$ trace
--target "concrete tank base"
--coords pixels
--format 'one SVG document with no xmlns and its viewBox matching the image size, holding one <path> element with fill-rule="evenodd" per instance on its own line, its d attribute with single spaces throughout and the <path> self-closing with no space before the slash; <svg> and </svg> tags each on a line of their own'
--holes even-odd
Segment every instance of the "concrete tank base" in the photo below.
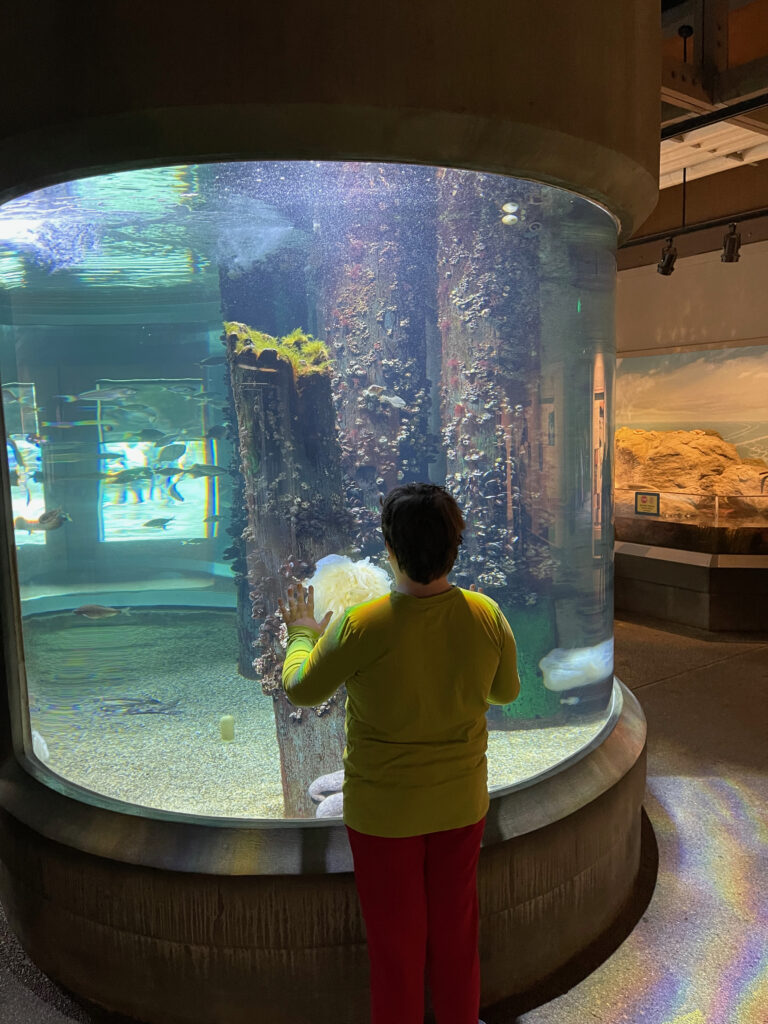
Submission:
<svg viewBox="0 0 768 1024">
<path fill-rule="evenodd" d="M 97 1005 L 157 1024 L 363 1024 L 369 1013 L 367 949 L 345 830 L 341 824 L 324 822 L 234 824 L 228 819 L 185 822 L 171 816 L 141 817 L 87 804 L 43 785 L 14 761 L 5 764 L 0 780 L 0 896 L 11 926 L 31 959 L 54 980 Z M 613 924 L 632 894 L 640 863 L 641 807 L 645 784 L 645 720 L 636 699 L 619 682 L 615 683 L 612 720 L 593 748 L 531 785 L 492 795 L 478 870 L 482 1004 L 487 1006 L 528 990 L 594 942 Z"/>
</svg>

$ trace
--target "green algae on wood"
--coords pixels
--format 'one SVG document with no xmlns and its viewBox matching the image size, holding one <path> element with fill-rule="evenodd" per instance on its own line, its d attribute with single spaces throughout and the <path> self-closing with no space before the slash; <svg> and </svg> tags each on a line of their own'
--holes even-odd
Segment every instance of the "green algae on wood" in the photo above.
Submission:
<svg viewBox="0 0 768 1024">
<path fill-rule="evenodd" d="M 278 339 L 235 321 L 228 321 L 224 336 L 238 436 L 245 519 L 232 547 L 244 585 L 238 589 L 239 672 L 246 677 L 259 679 L 262 693 L 273 701 L 285 814 L 289 817 L 313 817 L 315 808 L 307 789 L 312 780 L 339 768 L 345 744 L 345 688 L 311 711 L 292 706 L 282 685 L 283 648 L 280 642 L 281 621 L 277 604 L 286 586 L 297 585 L 312 574 L 316 560 L 330 552 L 343 552 L 354 544 L 354 518 L 344 499 L 342 459 L 328 362 L 324 344 L 298 330 Z"/>
<path fill-rule="evenodd" d="M 331 356 L 324 342 L 304 332 L 299 328 L 281 338 L 277 338 L 241 323 L 225 321 L 224 326 L 227 337 L 235 335 L 237 339 L 234 344 L 234 355 L 242 355 L 248 352 L 260 353 L 266 349 L 274 350 L 279 358 L 283 358 L 291 364 L 296 377 L 320 373 L 328 375 L 331 371 Z"/>
</svg>

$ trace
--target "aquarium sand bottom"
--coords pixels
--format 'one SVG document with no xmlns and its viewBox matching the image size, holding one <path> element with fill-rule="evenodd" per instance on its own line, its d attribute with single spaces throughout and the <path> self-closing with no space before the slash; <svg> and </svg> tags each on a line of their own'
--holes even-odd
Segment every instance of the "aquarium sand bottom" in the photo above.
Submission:
<svg viewBox="0 0 768 1024">
<path fill-rule="evenodd" d="M 40 733 L 49 748 L 48 768 L 63 778 L 102 795 L 144 807 L 192 815 L 251 818 L 283 818 L 284 808 L 272 699 L 262 693 L 258 680 L 247 680 L 237 674 L 235 621 L 233 613 L 192 611 L 161 612 L 89 622 L 73 616 L 52 615 L 26 620 L 26 637 L 37 633 L 27 658 L 32 728 Z M 488 733 L 488 789 L 521 783 L 575 755 L 603 730 L 605 716 L 567 725 Z M 229 742 L 221 739 L 220 719 L 227 714 L 234 717 L 235 740 Z"/>
</svg>

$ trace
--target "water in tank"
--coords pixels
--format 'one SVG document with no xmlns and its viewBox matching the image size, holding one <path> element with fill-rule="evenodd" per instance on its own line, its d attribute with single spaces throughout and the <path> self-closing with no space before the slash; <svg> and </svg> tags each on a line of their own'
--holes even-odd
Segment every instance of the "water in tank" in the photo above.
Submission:
<svg viewBox="0 0 768 1024">
<path fill-rule="evenodd" d="M 29 768 L 54 787 L 150 812 L 241 818 L 338 817 L 344 736 L 345 687 L 318 709 L 296 709 L 285 699 L 280 680 L 284 636 L 276 603 L 288 584 L 315 578 L 326 602 L 350 603 L 389 588 L 378 498 L 400 482 L 425 480 L 445 485 L 463 509 L 468 526 L 451 582 L 476 585 L 500 604 L 518 639 L 522 693 L 514 705 L 488 708 L 488 779 L 491 792 L 547 774 L 597 740 L 610 714 L 612 698 L 612 437 L 614 220 L 591 202 L 551 186 L 468 170 L 356 162 L 253 162 L 170 167 L 101 175 L 51 186 L 15 199 L 0 209 L 0 368 L 8 463 L 8 529 L 15 541 L 23 654 L 15 681 Z"/>
</svg>

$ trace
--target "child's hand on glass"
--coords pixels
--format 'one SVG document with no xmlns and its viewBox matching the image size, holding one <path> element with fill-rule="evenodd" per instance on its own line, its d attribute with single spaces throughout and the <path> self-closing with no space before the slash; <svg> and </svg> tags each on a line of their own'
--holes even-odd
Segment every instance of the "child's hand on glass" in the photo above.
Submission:
<svg viewBox="0 0 768 1024">
<path fill-rule="evenodd" d="M 316 621 L 314 615 L 314 592 L 311 584 L 306 593 L 303 586 L 293 587 L 287 587 L 287 605 L 278 598 L 278 606 L 286 626 L 301 626 L 309 628 L 322 635 L 326 628 L 332 616 L 332 611 L 328 611 L 320 623 Z"/>
</svg>

